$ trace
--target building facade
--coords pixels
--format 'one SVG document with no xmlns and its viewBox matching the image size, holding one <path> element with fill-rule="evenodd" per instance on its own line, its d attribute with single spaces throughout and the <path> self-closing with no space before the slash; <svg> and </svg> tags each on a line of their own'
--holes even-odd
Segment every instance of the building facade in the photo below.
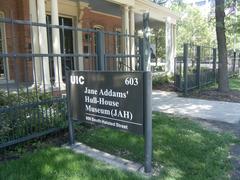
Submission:
<svg viewBox="0 0 240 180">
<path fill-rule="evenodd" d="M 64 73 L 64 65 L 61 61 L 61 57 L 34 56 L 34 60 L 24 61 L 17 54 L 24 54 L 28 53 L 44 55 L 51 54 L 94 54 L 96 51 L 96 38 L 94 34 L 90 32 L 64 28 L 65 29 L 51 27 L 41 26 L 41 24 L 49 24 L 57 26 L 63 26 L 74 27 L 77 29 L 89 29 L 102 30 L 106 32 L 113 32 L 126 34 L 133 37 L 142 27 L 142 14 L 145 12 L 150 12 L 150 28 L 158 28 L 158 24 L 164 22 L 166 30 L 165 32 L 166 42 L 166 70 L 172 73 L 174 68 L 175 44 L 176 35 L 175 30 L 176 23 L 178 16 L 166 8 L 147 0 L 65 0 L 4 0 L 0 0 L 0 18 L 4 18 L 4 21 L 0 21 L 0 53 L 9 55 L 0 58 L 0 82 L 14 82 L 18 81 L 22 82 L 26 81 L 33 81 L 40 86 L 44 84 L 46 86 L 52 83 L 57 87 L 64 87 L 63 79 Z M 105 40 L 106 51 L 110 54 L 115 54 L 122 53 L 135 55 L 135 41 L 130 38 L 124 40 L 113 37 Z M 77 67 L 81 70 L 94 68 L 94 64 L 90 57 L 88 62 L 81 57 L 72 57 L 67 63 L 67 65 Z M 20 25 L 11 23 L 11 19 L 18 20 L 24 20 L 28 24 Z M 38 27 L 33 24 L 38 22 Z M 51 65 L 49 58 L 53 60 Z M 110 66 L 114 66 L 113 62 Z"/>
</svg>

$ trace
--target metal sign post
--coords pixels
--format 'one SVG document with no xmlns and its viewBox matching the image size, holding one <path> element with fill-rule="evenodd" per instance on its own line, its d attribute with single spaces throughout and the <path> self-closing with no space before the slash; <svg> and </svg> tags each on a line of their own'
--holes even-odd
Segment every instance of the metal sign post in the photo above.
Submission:
<svg viewBox="0 0 240 180">
<path fill-rule="evenodd" d="M 145 173 L 151 173 L 152 169 L 152 78 L 150 62 L 150 46 L 149 37 L 150 33 L 149 24 L 149 13 L 144 13 L 143 16 L 143 30 L 144 34 L 143 41 L 143 48 L 142 48 L 144 52 L 142 58 L 142 62 L 143 66 L 142 66 L 144 73 L 144 96 L 143 94 L 144 100 L 144 129 L 145 155 L 145 160 L 144 169 Z"/>
<path fill-rule="evenodd" d="M 72 145 L 74 144 L 74 132 L 72 119 L 71 114 L 71 100 L 70 102 L 71 95 L 70 97 L 71 93 L 70 78 L 70 71 L 69 70 L 65 71 L 66 73 L 66 83 L 67 99 L 67 110 L 68 114 L 67 112 L 68 119 L 69 135 L 69 144 Z"/>
</svg>

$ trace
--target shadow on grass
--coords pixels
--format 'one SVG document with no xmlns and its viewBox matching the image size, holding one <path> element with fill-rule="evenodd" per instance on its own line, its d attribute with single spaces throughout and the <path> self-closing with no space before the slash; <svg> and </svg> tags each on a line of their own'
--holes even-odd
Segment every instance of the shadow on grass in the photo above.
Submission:
<svg viewBox="0 0 240 180">
<path fill-rule="evenodd" d="M 16 161 L 11 161 L 7 163 L 0 166 L 0 179 L 14 180 L 19 179 L 28 180 L 42 179 L 46 180 L 51 179 L 51 180 L 72 179 L 135 179 L 141 179 L 141 177 L 132 173 L 127 172 L 118 170 L 109 166 L 87 157 L 83 155 L 75 154 L 68 150 L 57 148 L 47 148 L 47 149 L 39 151 L 30 155 L 26 155 L 22 158 Z"/>
<path fill-rule="evenodd" d="M 232 135 L 228 134 L 218 134 L 205 130 L 198 125 L 188 120 L 181 118 L 177 118 L 157 113 L 153 115 L 153 164 L 157 172 L 161 165 L 164 167 L 159 178 L 188 179 L 226 179 L 231 168 L 229 159 L 227 158 L 229 149 L 229 145 L 234 139 Z M 82 142 L 92 147 L 120 156 L 124 158 L 143 163 L 144 159 L 144 141 L 142 137 L 114 131 L 109 129 L 96 129 L 92 130 L 80 129 L 77 134 L 78 141 Z"/>
<path fill-rule="evenodd" d="M 229 80 L 230 89 L 240 91 L 240 78 L 238 77 L 236 77 Z"/>
<path fill-rule="evenodd" d="M 153 114 L 153 163 L 155 172 L 159 172 L 159 167 L 162 166 L 161 174 L 154 177 L 151 179 L 187 179 L 191 180 L 196 179 L 228 179 L 228 174 L 231 169 L 230 162 L 228 158 L 229 144 L 235 142 L 234 136 L 227 134 L 218 134 L 205 130 L 193 122 L 182 118 L 178 118 L 160 113 Z M 22 158 L 18 160 L 10 161 L 4 164 L 0 165 L 0 179 L 75 179 L 139 179 L 144 178 L 135 174 L 118 170 L 85 156 L 73 153 L 68 150 L 50 147 L 36 152 L 32 154 L 27 154 Z M 138 162 L 143 163 L 144 159 L 144 142 L 143 137 L 133 135 L 126 133 L 116 131 L 106 128 L 92 128 L 81 126 L 76 127 L 76 136 L 77 140 L 97 149 L 120 156 L 124 158 Z"/>
</svg>

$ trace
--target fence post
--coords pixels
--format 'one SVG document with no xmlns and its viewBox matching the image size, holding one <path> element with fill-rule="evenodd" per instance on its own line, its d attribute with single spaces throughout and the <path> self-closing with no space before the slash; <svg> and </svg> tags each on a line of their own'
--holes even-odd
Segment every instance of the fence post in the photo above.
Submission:
<svg viewBox="0 0 240 180">
<path fill-rule="evenodd" d="M 196 53 L 196 57 L 197 55 L 196 59 L 197 63 L 197 67 L 195 68 L 197 68 L 196 71 L 196 81 L 198 89 L 200 89 L 200 67 L 201 53 L 201 47 L 199 46 L 197 46 Z"/>
<path fill-rule="evenodd" d="M 238 74 L 240 77 L 240 54 L 239 52 L 238 63 Z"/>
<path fill-rule="evenodd" d="M 184 44 L 183 60 L 184 64 L 184 71 L 183 69 L 184 77 L 184 95 L 187 95 L 188 87 L 188 44 Z"/>
<path fill-rule="evenodd" d="M 145 156 L 144 169 L 145 173 L 151 173 L 152 169 L 152 97 L 151 99 L 152 93 L 152 78 L 150 62 L 149 33 L 149 13 L 144 13 L 143 16 L 143 27 L 144 33 L 142 46 L 143 50 L 142 59 L 142 63 L 141 67 L 144 72 L 144 95 L 143 99 L 144 103 L 144 115 L 143 113 L 144 119 L 144 146 Z"/>
<path fill-rule="evenodd" d="M 236 61 L 236 52 L 234 51 L 233 65 L 233 70 L 232 68 L 233 71 L 233 75 L 235 73 L 235 69 Z"/>
<path fill-rule="evenodd" d="M 71 118 L 71 114 L 70 109 L 71 111 L 70 102 L 70 90 L 71 92 L 70 85 L 70 71 L 68 70 L 64 72 L 66 72 L 66 81 L 67 85 L 66 83 L 67 87 L 66 85 L 67 97 L 67 110 L 68 114 L 67 112 L 68 120 L 69 136 L 69 144 L 72 145 L 73 145 L 75 140 L 74 139 L 74 132 L 73 123 Z"/>
<path fill-rule="evenodd" d="M 97 40 L 96 45 L 97 61 L 97 70 L 102 71 L 104 71 L 105 67 L 105 43 L 104 32 L 102 31 L 98 31 L 96 32 L 97 38 L 96 38 Z"/>
<path fill-rule="evenodd" d="M 216 53 L 216 48 L 213 48 L 213 73 L 214 83 L 216 83 L 216 58 L 217 60 Z"/>
<path fill-rule="evenodd" d="M 139 51 L 140 57 L 139 66 L 139 70 L 143 71 L 144 69 L 144 51 L 143 38 L 141 37 L 139 37 Z"/>
</svg>

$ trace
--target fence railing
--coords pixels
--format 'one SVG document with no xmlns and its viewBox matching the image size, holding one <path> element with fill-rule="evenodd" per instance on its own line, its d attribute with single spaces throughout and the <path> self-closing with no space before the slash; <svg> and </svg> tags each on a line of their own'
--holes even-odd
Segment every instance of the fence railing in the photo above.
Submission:
<svg viewBox="0 0 240 180">
<path fill-rule="evenodd" d="M 118 71 L 132 71 L 139 70 L 141 55 L 139 51 L 141 44 L 138 36 L 134 36 L 117 32 L 106 32 L 93 29 L 82 29 L 72 26 L 66 26 L 64 19 L 59 25 L 45 24 L 28 21 L 9 19 L 0 19 L 0 25 L 5 30 L 0 32 L 2 37 L 0 52 L 0 149 L 8 146 L 58 131 L 67 127 L 66 114 L 67 116 L 66 99 L 66 88 L 65 81 L 66 70 L 95 70 Z"/>
<path fill-rule="evenodd" d="M 216 82 L 218 78 L 218 67 L 217 52 L 216 48 L 192 45 L 193 44 L 184 44 L 183 51 L 183 56 L 175 58 L 175 67 L 174 78 L 175 86 L 177 90 L 182 91 L 186 94 L 188 90 L 198 89 L 209 84 Z M 232 76 L 238 73 L 239 69 L 240 62 L 239 55 L 235 52 L 228 52 L 228 68 L 229 76 Z"/>
</svg>

